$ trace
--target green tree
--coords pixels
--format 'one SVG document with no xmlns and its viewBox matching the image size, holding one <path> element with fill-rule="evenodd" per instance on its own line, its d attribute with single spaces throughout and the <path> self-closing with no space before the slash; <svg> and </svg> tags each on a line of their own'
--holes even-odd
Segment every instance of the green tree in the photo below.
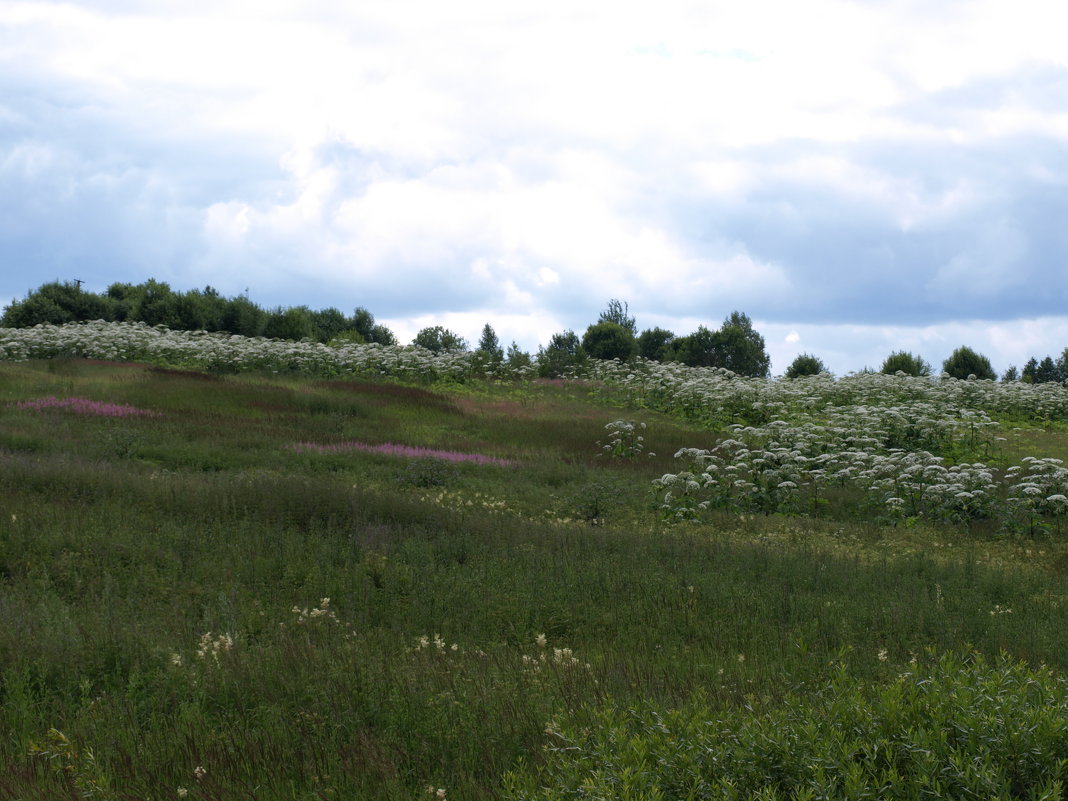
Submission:
<svg viewBox="0 0 1068 801">
<path fill-rule="evenodd" d="M 931 367 L 922 357 L 903 351 L 897 351 L 890 354 L 884 361 L 879 371 L 884 374 L 893 375 L 900 371 L 907 375 L 917 377 L 923 377 L 931 375 Z"/>
<path fill-rule="evenodd" d="M 305 339 L 312 339 L 314 333 L 311 310 L 305 306 L 279 308 L 270 313 L 267 318 L 264 330 L 264 336 L 271 338 L 297 341 Z"/>
<path fill-rule="evenodd" d="M 348 328 L 348 320 L 342 311 L 336 308 L 328 308 L 309 312 L 312 329 L 312 338 L 317 341 L 325 343 L 332 340 Z"/>
<path fill-rule="evenodd" d="M 1021 380 L 1026 383 L 1035 383 L 1036 376 L 1038 371 L 1038 362 L 1035 357 L 1031 357 L 1025 364 L 1022 374 Z"/>
<path fill-rule="evenodd" d="M 206 286 L 204 290 L 195 289 L 184 293 L 175 293 L 175 304 L 178 326 L 184 330 L 195 330 L 218 331 L 223 330 L 223 321 L 228 302 L 211 286 Z"/>
<path fill-rule="evenodd" d="M 738 311 L 733 311 L 727 318 L 719 331 L 717 345 L 720 363 L 716 364 L 738 374 L 754 377 L 767 377 L 770 372 L 770 358 L 766 351 L 764 338 L 753 328 L 750 317 Z"/>
<path fill-rule="evenodd" d="M 974 375 L 977 379 L 990 380 L 996 380 L 996 375 L 988 358 L 965 346 L 960 346 L 943 362 L 943 373 L 962 380 Z"/>
<path fill-rule="evenodd" d="M 394 345 L 398 343 L 392 331 L 383 325 L 376 324 L 373 314 L 363 307 L 357 307 L 348 323 L 348 327 L 358 332 L 364 342 L 385 345 Z"/>
<path fill-rule="evenodd" d="M 1018 369 L 1015 365 L 1010 365 L 1002 375 L 1001 377 L 1001 381 L 1006 383 L 1020 380 L 1020 373 Z"/>
<path fill-rule="evenodd" d="M 657 327 L 645 330 L 637 337 L 638 351 L 639 355 L 647 360 L 662 362 L 668 358 L 672 350 L 672 344 L 675 339 L 674 333 L 668 330 Z"/>
<path fill-rule="evenodd" d="M 1065 348 L 1057 359 L 1056 366 L 1063 380 L 1068 380 L 1068 348 Z"/>
<path fill-rule="evenodd" d="M 701 324 L 696 331 L 686 336 L 675 339 L 671 345 L 669 358 L 687 365 L 697 367 L 707 367 L 718 366 L 717 361 L 718 357 L 716 333 Z"/>
<path fill-rule="evenodd" d="M 419 331 L 413 341 L 413 345 L 423 347 L 436 353 L 454 350 L 467 350 L 467 342 L 457 334 L 441 326 L 426 327 Z"/>
<path fill-rule="evenodd" d="M 494 364 L 498 364 L 502 362 L 504 358 L 504 352 L 500 344 L 496 333 L 490 324 L 486 323 L 483 328 L 476 352 L 484 359 L 490 363 Z"/>
<path fill-rule="evenodd" d="M 608 322 L 617 324 L 629 332 L 633 338 L 637 334 L 636 325 L 636 321 L 634 317 L 629 315 L 629 305 L 616 299 L 611 299 L 608 303 L 606 309 L 599 316 L 598 323 Z"/>
<path fill-rule="evenodd" d="M 1047 355 L 1039 363 L 1035 372 L 1034 383 L 1059 383 L 1063 381 L 1064 377 L 1057 365 L 1051 357 Z"/>
<path fill-rule="evenodd" d="M 632 332 L 618 323 L 609 321 L 602 321 L 588 327 L 582 339 L 582 347 L 589 357 L 603 360 L 618 359 L 624 362 L 629 361 L 637 355 L 638 347 L 636 340 Z"/>
<path fill-rule="evenodd" d="M 536 358 L 538 374 L 543 377 L 558 377 L 565 374 L 569 369 L 582 365 L 586 360 L 586 354 L 576 333 L 571 330 L 552 335 L 547 346 L 540 348 Z"/>
<path fill-rule="evenodd" d="M 55 281 L 46 284 L 28 293 L 24 301 L 15 301 L 6 308 L 0 322 L 3 327 L 29 327 L 42 323 L 59 325 L 64 323 L 102 319 L 110 321 L 115 319 L 116 305 L 112 299 L 82 290 L 75 281 L 62 282 Z"/>
<path fill-rule="evenodd" d="M 517 343 L 514 340 L 509 347 L 506 356 L 508 365 L 513 369 L 517 369 L 528 368 L 532 366 L 533 361 L 530 355 L 520 349 Z"/>
<path fill-rule="evenodd" d="M 131 319 L 137 320 L 152 326 L 160 325 L 170 328 L 181 329 L 181 320 L 177 297 L 168 283 L 150 279 L 134 289 L 134 303 L 131 309 Z"/>
<path fill-rule="evenodd" d="M 251 301 L 243 294 L 227 301 L 223 313 L 221 323 L 221 330 L 247 337 L 259 337 L 264 335 L 268 317 L 268 313 L 262 308 Z"/>
<path fill-rule="evenodd" d="M 821 359 L 811 354 L 803 353 L 798 355 L 788 368 L 784 377 L 791 379 L 806 376 L 817 375 L 827 371 L 825 366 Z"/>
</svg>

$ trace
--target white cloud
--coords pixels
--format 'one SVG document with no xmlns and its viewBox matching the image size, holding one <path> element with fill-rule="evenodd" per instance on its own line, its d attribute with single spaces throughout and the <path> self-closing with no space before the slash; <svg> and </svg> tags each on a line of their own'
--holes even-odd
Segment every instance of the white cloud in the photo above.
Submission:
<svg viewBox="0 0 1068 801">
<path fill-rule="evenodd" d="M 647 319 L 683 333 L 740 308 L 775 331 L 776 365 L 802 340 L 814 353 L 824 340 L 842 368 L 859 366 L 896 335 L 937 348 L 958 317 L 1028 319 L 1064 308 L 1063 270 L 1067 121 L 1063 98 L 1068 60 L 1062 42 L 1068 8 L 1040 0 L 941 3 L 766 0 L 725 5 L 673 0 L 653 6 L 606 6 L 599 0 L 435 3 L 425 0 L 349 5 L 294 2 L 0 2 L 0 241 L 0 257 L 52 278 L 73 265 L 101 282 L 146 279 L 141 270 L 245 289 L 263 304 L 365 305 L 398 326 L 445 319 L 475 335 L 484 321 L 504 320 L 523 337 L 588 324 L 611 296 L 629 299 Z M 1053 346 L 1063 330 L 1049 318 L 1039 331 L 1005 321 L 1000 335 Z M 2 292 L 24 292 L 23 277 L 0 276 Z M 839 323 L 835 337 L 820 340 L 812 322 Z M 1017 346 L 988 340 L 1006 359 Z M 843 320 L 862 324 L 852 340 Z M 915 326 L 876 327 L 887 319 Z"/>
</svg>

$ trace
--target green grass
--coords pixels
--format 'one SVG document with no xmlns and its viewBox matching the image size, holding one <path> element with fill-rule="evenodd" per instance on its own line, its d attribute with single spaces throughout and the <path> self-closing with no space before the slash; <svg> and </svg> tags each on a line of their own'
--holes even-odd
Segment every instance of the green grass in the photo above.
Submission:
<svg viewBox="0 0 1068 801">
<path fill-rule="evenodd" d="M 251 376 L 212 376 L 162 369 L 63 361 L 0 366 L 0 797 L 16 799 L 103 798 L 202 799 L 414 799 L 439 786 L 453 799 L 504 799 L 506 775 L 522 760 L 530 771 L 555 770 L 546 723 L 605 709 L 687 708 L 699 694 L 701 709 L 739 715 L 747 703 L 776 708 L 844 662 L 855 686 L 879 686 L 920 660 L 950 652 L 1005 653 L 1062 672 L 1068 667 L 1068 596 L 1062 588 L 1068 550 L 1059 540 L 1009 538 L 978 527 L 885 527 L 864 519 L 717 515 L 705 526 L 669 526 L 660 521 L 649 486 L 681 445 L 711 446 L 716 436 L 654 412 L 618 409 L 581 384 L 470 385 L 460 388 Z M 326 455 L 296 452 L 294 443 L 353 441 L 398 443 L 510 458 L 517 466 L 411 465 L 404 459 L 356 451 Z M 12 403 L 48 395 L 76 396 L 152 409 L 160 416 L 110 419 L 16 409 Z M 649 456 L 626 462 L 597 456 L 605 424 L 621 417 L 646 421 Z"/>
</svg>

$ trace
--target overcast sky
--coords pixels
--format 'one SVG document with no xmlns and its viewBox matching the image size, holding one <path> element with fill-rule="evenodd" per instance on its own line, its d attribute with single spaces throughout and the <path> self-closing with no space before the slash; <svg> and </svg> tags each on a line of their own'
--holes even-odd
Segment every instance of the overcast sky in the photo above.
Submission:
<svg viewBox="0 0 1068 801">
<path fill-rule="evenodd" d="M 153 277 L 185 290 L 210 284 L 229 297 L 246 291 L 260 305 L 365 306 L 407 342 L 422 326 L 443 324 L 475 341 L 484 322 L 530 351 L 567 327 L 582 333 L 612 297 L 627 301 L 641 328 L 660 326 L 684 334 L 744 310 L 764 336 L 777 374 L 800 352 L 815 353 L 837 374 L 879 364 L 892 349 L 915 351 L 937 365 L 961 343 L 985 352 L 998 370 L 1068 347 L 1068 4 L 1052 0 L 717 0 L 610 3 L 605 0 L 371 0 L 362 3 L 204 0 L 0 2 L 0 305 L 51 279 L 82 279 L 92 291 Z"/>
</svg>

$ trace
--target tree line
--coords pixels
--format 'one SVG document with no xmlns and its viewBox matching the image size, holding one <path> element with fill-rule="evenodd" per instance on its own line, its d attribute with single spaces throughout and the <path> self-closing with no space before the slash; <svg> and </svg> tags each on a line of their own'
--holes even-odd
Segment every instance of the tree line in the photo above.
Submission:
<svg viewBox="0 0 1068 801">
<path fill-rule="evenodd" d="M 177 330 L 201 330 L 259 337 L 339 343 L 399 344 L 395 335 L 366 309 L 358 306 L 349 316 L 336 308 L 314 310 L 306 306 L 263 308 L 242 294 L 228 299 L 211 287 L 176 292 L 166 283 L 151 279 L 141 284 L 113 283 L 102 294 L 83 290 L 78 282 L 48 282 L 5 308 L 0 319 L 1 327 L 29 327 L 40 323 L 57 324 L 93 320 L 141 322 Z M 627 303 L 613 298 L 581 337 L 572 329 L 557 333 L 533 356 L 522 351 L 514 341 L 505 351 L 491 325 L 486 323 L 474 352 L 482 361 L 532 369 L 542 377 L 555 377 L 580 368 L 587 359 L 618 359 L 624 363 L 639 357 L 655 361 L 723 368 L 744 376 L 769 377 L 771 365 L 763 337 L 754 329 L 751 319 L 742 311 L 732 311 L 717 330 L 700 325 L 695 332 L 680 336 L 659 326 L 640 331 Z M 1030 383 L 1063 382 L 1068 380 L 1068 348 L 1058 357 L 1031 358 L 1021 371 L 1011 365 L 1001 377 L 1004 382 L 1018 380 Z M 956 378 L 997 379 L 988 357 L 962 345 L 942 363 L 942 372 Z M 464 338 L 441 325 L 421 329 L 411 343 L 436 352 L 471 349 Z M 898 350 L 883 360 L 879 373 L 930 376 L 933 367 L 918 355 Z M 821 358 L 804 352 L 795 358 L 783 375 L 792 378 L 828 372 Z"/>
<path fill-rule="evenodd" d="M 152 326 L 161 325 L 174 330 L 196 330 L 292 340 L 309 339 L 325 343 L 337 339 L 361 343 L 396 344 L 396 337 L 389 329 L 376 323 L 372 314 L 360 306 L 349 316 L 335 308 L 313 310 L 306 306 L 265 309 L 254 303 L 245 294 L 226 299 L 210 286 L 183 292 L 174 290 L 166 283 L 151 279 L 141 284 L 113 283 L 102 294 L 85 291 L 75 282 L 50 282 L 29 293 L 27 297 L 6 307 L 0 321 L 1 327 L 28 327 L 42 323 L 60 325 L 64 323 L 103 320 L 110 322 L 142 322 Z"/>
</svg>

